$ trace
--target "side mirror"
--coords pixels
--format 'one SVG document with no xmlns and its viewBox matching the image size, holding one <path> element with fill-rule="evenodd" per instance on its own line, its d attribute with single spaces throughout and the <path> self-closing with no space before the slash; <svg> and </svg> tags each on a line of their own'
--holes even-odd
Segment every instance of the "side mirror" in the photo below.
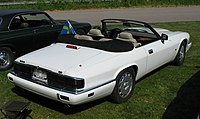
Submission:
<svg viewBox="0 0 200 119">
<path fill-rule="evenodd" d="M 168 40 L 168 35 L 164 34 L 162 34 L 160 38 L 162 43 L 164 43 L 165 40 Z"/>
</svg>

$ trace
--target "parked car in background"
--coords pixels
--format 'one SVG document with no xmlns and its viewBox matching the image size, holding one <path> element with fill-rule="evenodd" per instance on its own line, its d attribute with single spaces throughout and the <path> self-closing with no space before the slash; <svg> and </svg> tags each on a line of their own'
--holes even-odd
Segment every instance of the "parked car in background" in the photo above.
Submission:
<svg viewBox="0 0 200 119">
<path fill-rule="evenodd" d="M 12 66 L 13 60 L 17 57 L 32 51 L 43 47 L 49 45 L 54 42 L 55 42 L 59 34 L 62 27 L 66 20 L 62 20 L 56 21 L 52 18 L 46 13 L 41 11 L 33 10 L 12 9 L 14 10 L 1 10 L 0 13 L 0 70 L 4 70 L 8 69 Z M 78 34 L 85 34 L 91 29 L 91 25 L 88 23 L 80 23 L 75 21 L 71 21 L 71 23 L 75 30 Z"/>
<path fill-rule="evenodd" d="M 132 95 L 136 81 L 148 73 L 167 63 L 171 62 L 175 65 L 180 65 L 184 63 L 185 54 L 191 46 L 190 35 L 185 32 L 173 32 L 165 29 L 155 28 L 152 27 L 148 24 L 143 22 L 131 20 L 117 19 L 104 19 L 102 22 L 102 27 L 101 31 L 98 29 L 91 29 L 87 35 L 76 35 L 73 40 L 65 36 L 60 37 L 57 43 L 27 54 L 16 59 L 14 65 L 14 70 L 8 74 L 8 79 L 16 85 L 32 92 L 63 103 L 75 105 L 87 102 L 108 96 L 117 103 L 122 103 L 128 100 Z"/>
</svg>

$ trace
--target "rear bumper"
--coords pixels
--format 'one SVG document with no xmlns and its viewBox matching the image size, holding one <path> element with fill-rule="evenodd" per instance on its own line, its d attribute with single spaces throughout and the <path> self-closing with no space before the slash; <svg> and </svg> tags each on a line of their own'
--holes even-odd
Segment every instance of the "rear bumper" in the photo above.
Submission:
<svg viewBox="0 0 200 119">
<path fill-rule="evenodd" d="M 88 102 L 94 100 L 104 97 L 105 97 L 111 94 L 114 88 L 116 82 L 114 81 L 96 88 L 93 89 L 79 94 L 73 94 L 62 91 L 61 91 L 47 87 L 44 86 L 30 81 L 24 79 L 16 76 L 10 73 L 6 76 L 8 76 L 8 79 L 16 85 L 27 90 L 32 92 L 43 96 L 60 102 L 67 104 L 75 105 Z"/>
</svg>

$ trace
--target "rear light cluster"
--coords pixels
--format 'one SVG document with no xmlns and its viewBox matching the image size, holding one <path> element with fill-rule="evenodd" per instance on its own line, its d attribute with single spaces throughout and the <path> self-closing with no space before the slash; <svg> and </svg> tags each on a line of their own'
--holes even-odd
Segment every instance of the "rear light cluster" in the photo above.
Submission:
<svg viewBox="0 0 200 119">
<path fill-rule="evenodd" d="M 39 69 L 47 73 L 47 84 L 46 82 L 45 86 L 53 88 L 64 91 L 68 91 L 72 93 L 77 93 L 77 90 L 84 88 L 84 79 L 80 78 L 76 78 L 64 75 L 57 73 L 41 68 L 40 67 Z M 38 69 L 36 66 L 29 65 L 23 64 L 16 62 L 14 64 L 14 71 L 13 71 L 15 75 L 24 79 L 27 80 L 38 83 L 38 80 L 37 82 L 32 78 L 33 72 L 36 69 Z"/>
<path fill-rule="evenodd" d="M 66 48 L 74 49 L 78 49 L 78 46 L 72 45 L 66 45 Z"/>
</svg>

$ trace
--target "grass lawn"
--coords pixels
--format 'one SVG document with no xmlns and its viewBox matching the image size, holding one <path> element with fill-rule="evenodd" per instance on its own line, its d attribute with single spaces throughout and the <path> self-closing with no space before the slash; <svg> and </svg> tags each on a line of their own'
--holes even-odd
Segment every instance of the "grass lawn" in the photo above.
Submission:
<svg viewBox="0 0 200 119">
<path fill-rule="evenodd" d="M 200 5 L 200 1 L 198 0 L 109 0 L 111 1 L 103 0 L 69 0 L 72 1 L 81 1 L 79 2 L 64 2 L 64 0 L 48 0 L 51 3 L 46 3 L 47 0 L 35 0 L 31 0 L 32 1 L 39 2 L 36 4 L 25 4 L 27 3 L 20 5 L 5 5 L 0 6 L 0 9 L 17 9 L 21 8 L 26 9 L 47 10 L 66 10 L 77 9 L 81 9 L 102 8 L 110 8 L 129 7 L 142 7 L 140 6 L 147 7 L 156 7 L 165 6 L 163 7 L 170 6 L 174 6 L 187 5 L 185 6 L 192 5 Z M 15 0 L 17 1 L 30 1 L 30 0 Z M 4 0 L 7 1 L 11 1 L 13 2 L 14 0 Z"/>
<path fill-rule="evenodd" d="M 125 103 L 121 104 L 115 104 L 105 99 L 101 99 L 96 101 L 81 105 L 75 106 L 68 108 L 62 104 L 42 97 L 16 87 L 11 83 L 7 79 L 6 75 L 9 71 L 4 72 L 0 72 L 0 105 L 2 105 L 6 102 L 10 100 L 31 101 L 29 108 L 33 110 L 31 116 L 35 119 L 91 119 L 95 118 L 100 119 L 160 119 L 165 111 L 170 102 L 175 98 L 179 88 L 198 73 L 200 73 L 200 50 L 197 48 L 200 48 L 200 31 L 199 33 L 200 26 L 200 22 L 175 22 L 173 23 L 161 23 L 153 24 L 154 27 L 159 27 L 168 29 L 174 31 L 185 31 L 190 33 L 193 44 L 186 56 L 185 63 L 181 66 L 177 67 L 177 66 L 168 65 L 163 67 L 147 76 L 137 83 L 134 92 L 133 96 Z M 1 113 L 0 117 L 2 117 Z"/>
</svg>

